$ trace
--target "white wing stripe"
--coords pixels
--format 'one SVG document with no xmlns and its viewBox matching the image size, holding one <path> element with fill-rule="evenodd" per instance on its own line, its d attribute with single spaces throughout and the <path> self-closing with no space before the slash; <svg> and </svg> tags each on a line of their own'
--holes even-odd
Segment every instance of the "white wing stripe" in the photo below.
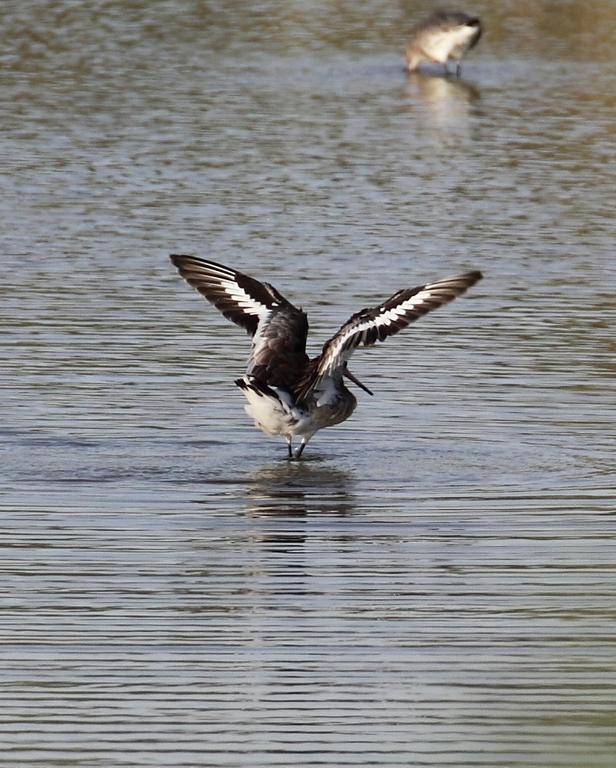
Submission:
<svg viewBox="0 0 616 768">
<path fill-rule="evenodd" d="M 357 334 L 358 335 L 367 330 L 373 327 L 378 327 L 382 325 L 390 325 L 392 320 L 396 319 L 424 302 L 424 298 L 428 298 L 433 294 L 429 291 L 423 291 L 408 299 L 396 307 L 389 310 L 373 319 L 368 320 L 361 323 L 348 329 L 346 333 L 338 339 L 336 351 L 332 356 L 336 355 L 348 339 Z"/>
<path fill-rule="evenodd" d="M 224 290 L 237 305 L 240 308 L 247 314 L 255 315 L 259 315 L 268 308 L 260 302 L 254 299 L 244 290 L 234 282 L 226 280 L 220 280 L 220 285 Z"/>
<path fill-rule="evenodd" d="M 260 316 L 257 328 L 252 340 L 252 346 L 251 353 L 248 364 L 248 372 L 252 371 L 252 366 L 253 362 L 260 352 L 266 340 L 263 333 L 269 322 L 273 312 L 264 307 L 266 311 Z"/>
<path fill-rule="evenodd" d="M 259 311 L 266 308 L 264 304 L 255 300 L 246 293 L 242 293 L 238 291 L 233 292 L 229 291 L 225 291 L 233 300 L 239 304 L 243 304 L 254 308 L 259 310 Z"/>
<path fill-rule="evenodd" d="M 262 311 L 265 308 L 260 309 L 251 304 L 244 302 L 237 302 L 237 307 L 241 309 L 244 313 L 256 316 L 260 316 Z"/>
<path fill-rule="evenodd" d="M 400 304 L 384 312 L 375 318 L 364 321 L 348 329 L 346 333 L 338 338 L 335 347 L 330 349 L 319 367 L 321 373 L 334 364 L 335 359 L 341 362 L 348 360 L 356 346 L 365 341 L 365 333 L 371 329 L 383 326 L 390 326 L 392 322 L 396 320 L 434 296 L 432 291 L 424 289 Z M 346 342 L 353 337 L 356 337 L 357 343 L 353 344 L 348 349 L 344 349 Z"/>
<path fill-rule="evenodd" d="M 425 302 L 420 293 L 399 305 L 390 309 L 382 315 L 376 317 L 373 322 L 377 326 L 384 324 L 389 325 L 391 320 L 395 320 L 400 317 L 404 316 L 406 312 Z M 421 292 L 426 299 L 431 296 L 431 292 Z"/>
</svg>

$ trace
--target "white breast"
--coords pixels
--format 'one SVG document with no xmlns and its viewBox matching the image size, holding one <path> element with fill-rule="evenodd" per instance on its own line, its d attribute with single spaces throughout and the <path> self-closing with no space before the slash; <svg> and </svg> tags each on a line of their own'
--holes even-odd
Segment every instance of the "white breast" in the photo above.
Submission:
<svg viewBox="0 0 616 768">
<path fill-rule="evenodd" d="M 461 26 L 448 30 L 441 30 L 435 31 L 421 41 L 422 47 L 429 56 L 439 63 L 446 63 L 450 57 L 459 58 L 467 48 L 470 41 L 476 33 L 476 28 L 467 26 Z"/>
</svg>

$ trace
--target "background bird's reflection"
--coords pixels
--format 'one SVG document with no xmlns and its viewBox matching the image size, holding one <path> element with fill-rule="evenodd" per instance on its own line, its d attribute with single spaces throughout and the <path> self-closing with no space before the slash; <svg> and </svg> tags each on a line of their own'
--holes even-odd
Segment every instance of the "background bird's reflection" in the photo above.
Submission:
<svg viewBox="0 0 616 768">
<path fill-rule="evenodd" d="M 407 93 L 409 97 L 409 108 L 431 128 L 444 133 L 454 135 L 465 134 L 468 130 L 468 123 L 473 104 L 480 99 L 480 91 L 476 85 L 461 78 L 426 72 L 414 72 L 408 74 Z"/>
</svg>

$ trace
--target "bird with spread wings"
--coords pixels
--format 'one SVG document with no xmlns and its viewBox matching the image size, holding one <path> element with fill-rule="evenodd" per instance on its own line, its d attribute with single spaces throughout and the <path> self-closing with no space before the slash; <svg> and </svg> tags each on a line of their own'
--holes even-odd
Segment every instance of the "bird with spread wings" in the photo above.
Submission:
<svg viewBox="0 0 616 768">
<path fill-rule="evenodd" d="M 171 255 L 171 259 L 184 279 L 195 288 L 230 320 L 246 330 L 253 337 L 246 374 L 235 382 L 247 399 L 246 410 L 260 429 L 271 435 L 280 435 L 287 439 L 289 458 L 299 458 L 312 435 L 320 429 L 340 423 L 351 415 L 357 404 L 356 398 L 343 382 L 345 377 L 368 393 L 373 393 L 348 370 L 348 362 L 357 346 L 370 346 L 395 334 L 423 315 L 453 300 L 482 278 L 480 271 L 469 271 L 417 287 L 399 290 L 377 306 L 363 309 L 351 316 L 324 345 L 320 354 L 310 360 L 306 352 L 308 322 L 306 314 L 292 304 L 273 286 L 215 262 L 189 255 Z M 296 435 L 302 439 L 299 447 L 293 452 L 292 440 Z"/>
</svg>

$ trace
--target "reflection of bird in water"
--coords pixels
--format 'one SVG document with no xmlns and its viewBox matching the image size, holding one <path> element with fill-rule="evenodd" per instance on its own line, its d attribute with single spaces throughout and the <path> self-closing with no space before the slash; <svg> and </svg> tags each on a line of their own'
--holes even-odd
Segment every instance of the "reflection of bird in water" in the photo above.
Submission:
<svg viewBox="0 0 616 768">
<path fill-rule="evenodd" d="M 422 63 L 431 63 L 444 64 L 446 73 L 448 60 L 456 61 L 456 73 L 459 77 L 461 70 L 461 60 L 465 53 L 476 45 L 482 35 L 482 29 L 480 19 L 460 11 L 438 11 L 414 27 L 405 54 L 407 69 L 413 71 L 419 68 Z"/>
<path fill-rule="evenodd" d="M 412 84 L 423 100 L 427 102 L 440 103 L 456 100 L 460 102 L 469 103 L 480 99 L 480 91 L 477 86 L 465 80 L 454 79 L 450 78 L 436 77 L 428 73 L 418 71 L 408 73 L 408 82 Z"/>
<path fill-rule="evenodd" d="M 217 263 L 186 255 L 173 255 L 171 259 L 185 279 L 198 290 L 228 318 L 248 331 L 253 339 L 246 375 L 235 381 L 248 401 L 246 410 L 258 427 L 268 434 L 284 436 L 287 441 L 289 457 L 299 459 L 306 444 L 318 430 L 341 423 L 350 417 L 358 403 L 343 381 L 344 376 L 370 394 L 373 394 L 348 371 L 347 363 L 357 346 L 370 346 L 398 332 L 423 315 L 455 299 L 482 278 L 479 271 L 463 273 L 419 287 L 400 290 L 376 307 L 363 309 L 352 316 L 325 344 L 320 355 L 310 360 L 305 351 L 308 328 L 307 315 L 288 301 L 272 286 Z M 292 444 L 293 436 L 301 436 L 301 444 L 293 454 Z"/>
<path fill-rule="evenodd" d="M 476 86 L 464 80 L 438 77 L 419 71 L 408 73 L 408 94 L 412 101 L 408 104 L 414 109 L 419 106 L 418 117 L 423 118 L 428 117 L 431 128 L 437 128 L 448 132 L 452 130 L 457 134 L 466 131 L 470 107 L 480 99 L 480 91 Z"/>
<path fill-rule="evenodd" d="M 246 478 L 245 513 L 252 522 L 250 526 L 251 541 L 259 545 L 259 555 L 253 570 L 260 573 L 263 578 L 274 577 L 276 593 L 302 597 L 312 590 L 310 586 L 316 557 L 323 557 L 322 552 L 332 546 L 331 524 L 321 518 L 343 518 L 354 514 L 355 502 L 350 489 L 354 483 L 345 471 L 327 466 L 317 461 L 279 462 L 254 471 Z M 320 518 L 318 523 L 311 521 L 312 517 Z M 251 577 L 251 589 L 256 587 Z"/>
<path fill-rule="evenodd" d="M 256 516 L 278 516 L 301 517 L 311 514 L 323 514 L 343 516 L 351 514 L 354 508 L 353 498 L 349 490 L 349 477 L 347 473 L 335 468 L 320 466 L 314 462 L 290 463 L 286 462 L 258 470 L 249 477 L 248 495 L 249 513 Z"/>
</svg>

